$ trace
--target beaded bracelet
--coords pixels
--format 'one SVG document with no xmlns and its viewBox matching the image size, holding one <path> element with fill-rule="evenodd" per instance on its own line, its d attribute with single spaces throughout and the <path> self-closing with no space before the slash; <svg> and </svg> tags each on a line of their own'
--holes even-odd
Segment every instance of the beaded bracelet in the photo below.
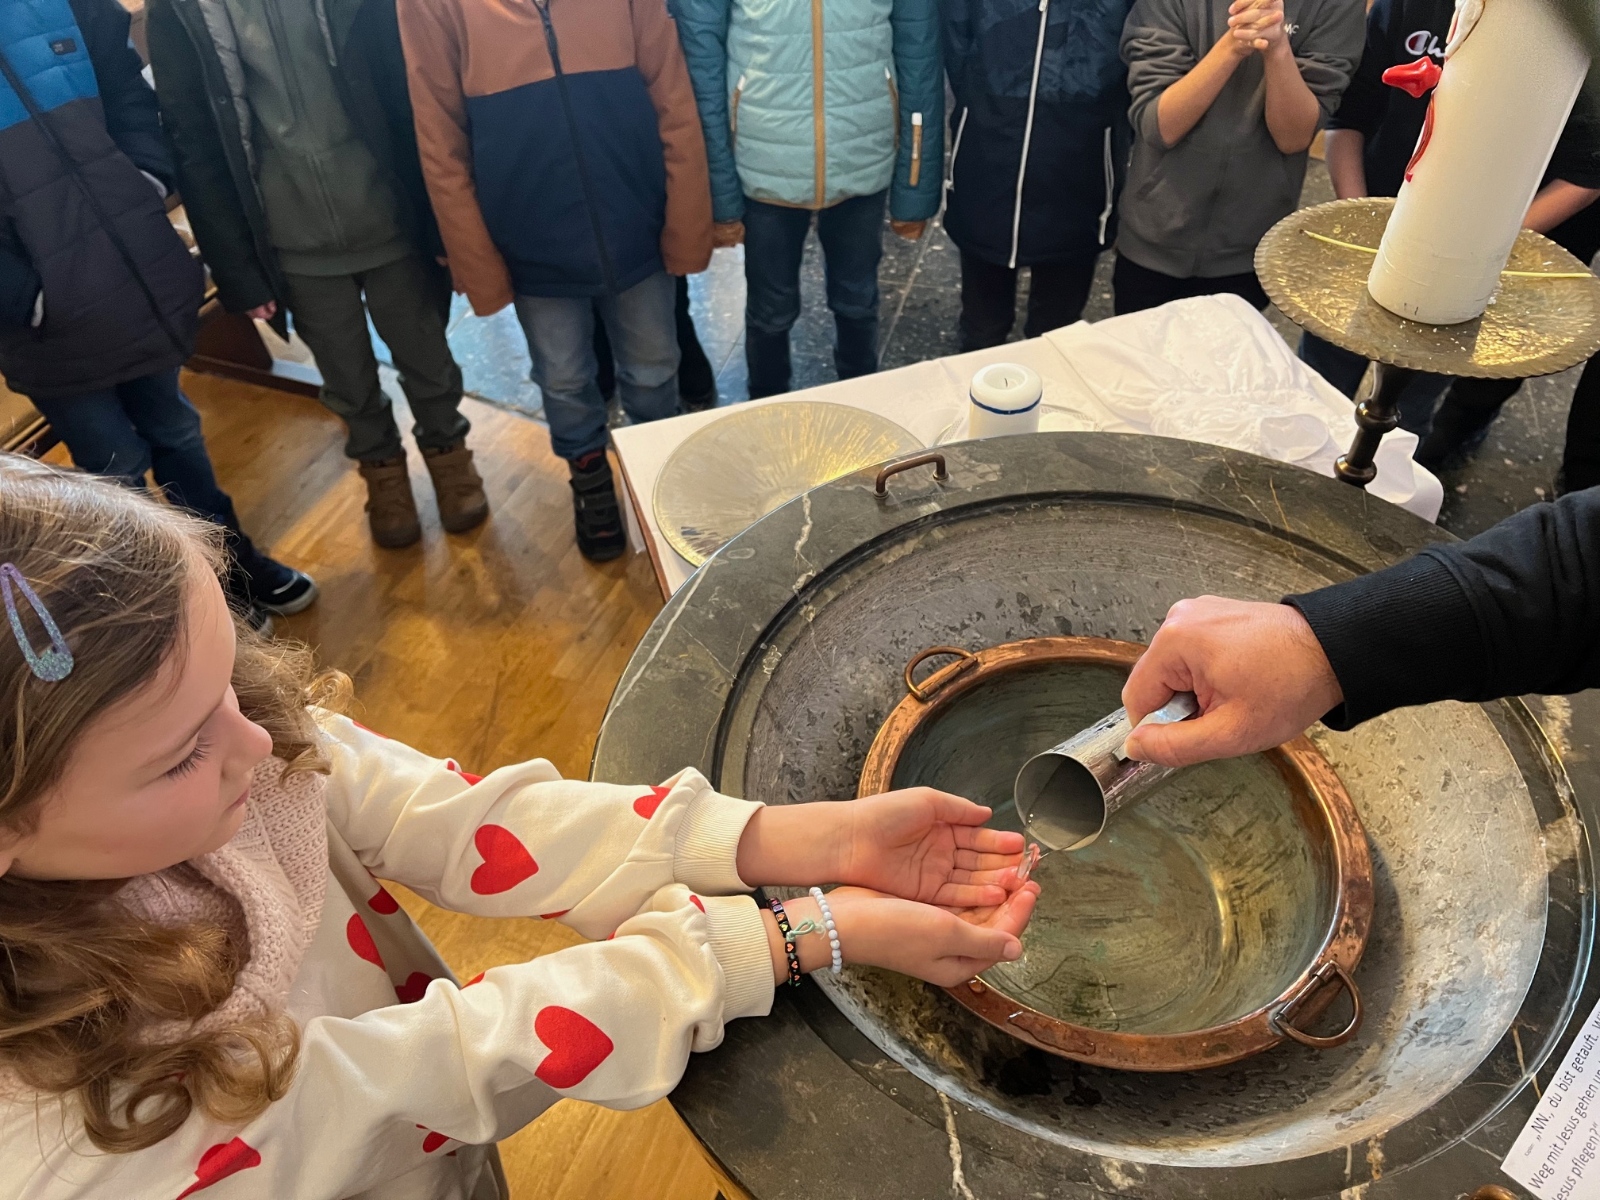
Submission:
<svg viewBox="0 0 1600 1200">
<path fill-rule="evenodd" d="M 784 939 L 783 943 L 788 962 L 788 982 L 790 986 L 800 986 L 802 974 L 793 933 L 781 900 L 773 896 L 769 901 L 769 906 L 774 915 L 777 924 Z"/>
<path fill-rule="evenodd" d="M 830 907 L 821 888 L 813 886 L 809 889 L 809 893 L 818 906 L 823 919 L 830 945 L 832 959 L 831 972 L 836 975 L 842 972 L 843 961 L 840 941 Z"/>
</svg>

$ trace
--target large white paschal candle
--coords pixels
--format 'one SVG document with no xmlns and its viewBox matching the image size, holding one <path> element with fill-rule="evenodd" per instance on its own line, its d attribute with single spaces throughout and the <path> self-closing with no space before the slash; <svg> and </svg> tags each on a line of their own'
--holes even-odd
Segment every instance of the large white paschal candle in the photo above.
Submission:
<svg viewBox="0 0 1600 1200">
<path fill-rule="evenodd" d="M 1426 123 L 1382 240 L 1367 284 L 1374 300 L 1397 315 L 1430 324 L 1456 324 L 1481 315 L 1493 296 L 1519 230 L 1587 72 L 1589 57 L 1548 0 L 1458 0 L 1442 73 L 1432 98 Z"/>
</svg>

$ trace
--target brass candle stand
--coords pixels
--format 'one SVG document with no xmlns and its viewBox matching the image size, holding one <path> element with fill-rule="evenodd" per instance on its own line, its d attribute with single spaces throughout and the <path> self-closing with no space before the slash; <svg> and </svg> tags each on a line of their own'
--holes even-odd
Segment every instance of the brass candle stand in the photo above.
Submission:
<svg viewBox="0 0 1600 1200">
<path fill-rule="evenodd" d="M 1349 450 L 1335 464 L 1338 478 L 1364 488 L 1376 477 L 1374 458 L 1383 436 L 1398 426 L 1397 403 L 1406 385 L 1417 372 L 1480 378 L 1524 378 L 1555 373 L 1583 362 L 1600 349 L 1600 280 L 1588 267 L 1551 240 L 1525 229 L 1518 235 L 1494 298 L 1482 316 L 1455 325 L 1433 326 L 1403 318 L 1382 307 L 1369 294 L 1366 281 L 1395 200 L 1373 197 L 1334 201 L 1295 212 L 1272 228 L 1257 247 L 1255 269 L 1268 296 L 1289 319 L 1323 340 L 1366 357 L 1372 362 L 1358 392 L 1355 416 L 1358 430 Z"/>
</svg>

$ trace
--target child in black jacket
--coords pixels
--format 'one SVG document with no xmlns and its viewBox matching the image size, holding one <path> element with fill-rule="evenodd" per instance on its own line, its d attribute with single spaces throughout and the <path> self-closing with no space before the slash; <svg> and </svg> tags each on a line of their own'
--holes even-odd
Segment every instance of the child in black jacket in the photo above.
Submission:
<svg viewBox="0 0 1600 1200">
<path fill-rule="evenodd" d="M 1115 203 L 1129 152 L 1127 74 L 1117 46 L 1132 0 L 946 0 L 942 7 L 945 63 L 956 104 L 952 118 L 953 148 L 946 186 L 945 229 L 961 251 L 962 287 L 960 349 L 966 351 L 1002 344 L 1014 327 L 1017 269 L 1028 266 L 1031 277 L 1024 336 L 1032 337 L 1079 319 L 1089 295 L 1097 256 L 1116 239 Z"/>
<path fill-rule="evenodd" d="M 149 472 L 169 498 L 224 527 L 235 564 L 229 579 L 230 598 L 259 629 L 270 625 L 270 614 L 298 613 L 316 598 L 313 580 L 257 551 L 240 527 L 230 497 L 219 488 L 203 439 L 200 418 L 179 387 L 179 368 L 191 352 L 202 295 L 202 271 L 166 217 L 164 201 L 175 174 L 162 134 L 156 101 L 129 40 L 130 16 L 115 0 L 48 0 L 16 7 L 5 29 L 0 88 L 0 158 L 0 369 L 11 389 L 29 397 L 64 443 L 77 467 L 142 488 Z"/>
</svg>

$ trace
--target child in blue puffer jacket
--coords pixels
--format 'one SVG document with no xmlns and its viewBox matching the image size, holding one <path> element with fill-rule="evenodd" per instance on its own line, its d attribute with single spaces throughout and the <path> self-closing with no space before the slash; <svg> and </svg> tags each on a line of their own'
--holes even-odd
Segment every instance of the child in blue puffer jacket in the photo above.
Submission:
<svg viewBox="0 0 1600 1200">
<path fill-rule="evenodd" d="M 877 276 L 885 200 L 895 233 L 915 241 L 939 209 L 944 103 L 937 0 L 811 0 L 810 4 L 767 0 L 671 0 L 705 132 L 718 246 L 746 245 L 746 347 L 751 398 L 786 392 L 791 383 L 789 333 L 800 312 L 799 268 L 813 212 L 825 258 L 828 303 L 836 322 L 835 364 L 841 379 L 877 370 L 878 303 Z"/>
</svg>

